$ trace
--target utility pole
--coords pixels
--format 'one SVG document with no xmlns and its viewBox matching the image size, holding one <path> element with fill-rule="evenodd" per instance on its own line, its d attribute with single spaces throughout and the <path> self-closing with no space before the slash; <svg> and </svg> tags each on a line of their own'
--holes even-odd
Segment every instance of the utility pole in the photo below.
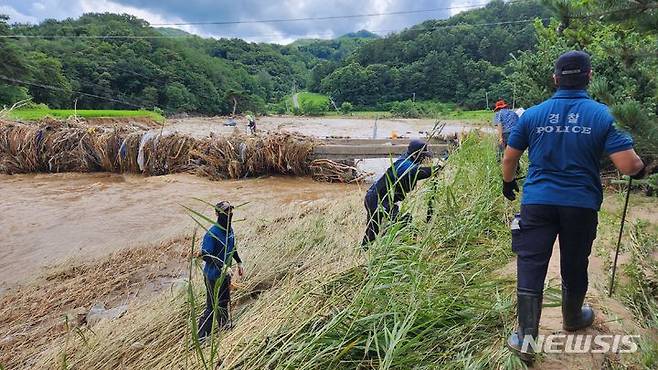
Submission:
<svg viewBox="0 0 658 370">
<path fill-rule="evenodd" d="M 513 84 L 513 94 L 512 109 L 515 109 L 515 84 Z"/>
<path fill-rule="evenodd" d="M 488 91 L 485 91 L 486 108 L 486 110 L 489 110 L 488 95 Z"/>
</svg>

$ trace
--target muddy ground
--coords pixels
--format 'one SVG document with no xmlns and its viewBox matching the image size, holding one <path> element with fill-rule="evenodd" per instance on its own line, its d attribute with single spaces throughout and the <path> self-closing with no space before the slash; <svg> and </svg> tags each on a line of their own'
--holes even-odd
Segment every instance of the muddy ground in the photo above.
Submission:
<svg viewBox="0 0 658 370">
<path fill-rule="evenodd" d="M 269 117 L 259 117 L 257 123 L 259 130 L 272 131 L 278 131 L 283 130 L 321 138 L 332 137 L 367 138 L 385 139 L 395 135 L 399 137 L 416 138 L 424 137 L 434 126 L 436 121 L 428 119 L 381 119 L 322 117 L 273 116 Z M 235 131 L 248 132 L 245 119 L 238 119 L 236 127 L 224 126 L 227 121 L 226 117 L 201 118 L 186 118 L 169 120 L 165 126 L 165 130 L 177 131 L 201 137 L 207 136 L 211 132 L 218 134 L 226 134 Z M 446 135 L 453 135 L 476 128 L 476 127 L 456 121 L 441 121 L 447 124 L 442 133 Z M 492 128 L 484 127 L 483 129 L 489 130 Z"/>
</svg>

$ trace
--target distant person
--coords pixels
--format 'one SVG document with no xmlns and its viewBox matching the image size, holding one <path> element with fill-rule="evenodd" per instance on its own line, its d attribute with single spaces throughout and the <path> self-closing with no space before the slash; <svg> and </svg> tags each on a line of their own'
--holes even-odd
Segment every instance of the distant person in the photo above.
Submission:
<svg viewBox="0 0 658 370">
<path fill-rule="evenodd" d="M 498 139 L 498 160 L 500 161 L 507 144 L 508 138 L 512 129 L 519 119 L 519 115 L 512 111 L 504 100 L 502 98 L 496 102 L 494 110 L 495 114 L 494 113 L 493 125 L 496 126 Z"/>
<path fill-rule="evenodd" d="M 256 120 L 254 116 L 250 114 L 249 113 L 246 117 L 248 123 L 248 127 L 252 136 L 256 134 Z"/>
<path fill-rule="evenodd" d="M 235 127 L 237 124 L 236 120 L 234 116 L 230 116 L 228 120 L 224 123 L 224 127 L 225 126 Z"/>
<path fill-rule="evenodd" d="M 393 164 L 367 191 L 364 202 L 367 213 L 367 226 L 362 246 L 366 246 L 376 239 L 382 223 L 387 219 L 393 220 L 397 218 L 399 210 L 397 203 L 405 199 L 406 195 L 413 190 L 418 180 L 426 179 L 432 175 L 434 169 L 430 167 L 421 167 L 420 165 L 424 160 L 432 155 L 424 141 L 420 140 L 412 140 L 409 144 L 406 152 L 396 160 Z"/>
<path fill-rule="evenodd" d="M 503 195 L 513 201 L 519 188 L 514 178 L 520 157 L 528 148 L 529 168 L 524 187 L 520 213 L 512 224 L 512 249 L 517 255 L 517 293 L 518 329 L 508 338 L 508 347 L 526 361 L 532 361 L 533 354 L 530 340 L 537 340 L 545 279 L 555 240 L 559 235 L 561 277 L 562 281 L 562 326 L 567 331 L 575 331 L 592 325 L 595 316 L 592 308 L 583 304 L 588 287 L 588 260 L 597 231 L 598 215 L 603 196 L 600 175 L 600 160 L 604 154 L 608 156 L 619 171 L 634 178 L 643 178 L 646 166 L 634 151 L 632 138 L 617 130 L 608 107 L 591 99 L 586 90 L 592 75 L 590 56 L 583 51 L 571 51 L 561 55 L 556 61 L 553 78 L 558 90 L 550 99 L 525 111 L 510 135 L 503 161 Z"/>
<path fill-rule="evenodd" d="M 199 339 L 205 339 L 212 332 L 213 318 L 217 320 L 217 328 L 222 329 L 227 325 L 229 317 L 230 287 L 231 277 L 228 273 L 232 258 L 238 265 L 238 274 L 243 277 L 244 271 L 241 259 L 235 247 L 234 233 L 231 225 L 233 212 L 233 208 L 228 201 L 223 201 L 216 204 L 215 209 L 217 217 L 217 224 L 209 228 L 203 239 L 200 255 L 206 263 L 203 270 L 206 289 L 206 308 L 199 321 L 198 330 Z"/>
</svg>

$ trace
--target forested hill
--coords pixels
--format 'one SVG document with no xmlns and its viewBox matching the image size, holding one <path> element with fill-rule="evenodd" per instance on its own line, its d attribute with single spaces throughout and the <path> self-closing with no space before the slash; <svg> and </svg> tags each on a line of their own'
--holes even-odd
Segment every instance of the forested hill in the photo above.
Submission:
<svg viewBox="0 0 658 370">
<path fill-rule="evenodd" d="M 522 50 L 533 50 L 536 40 L 533 18 L 546 19 L 551 15 L 548 9 L 534 1 L 520 1 L 508 3 L 493 1 L 483 8 L 461 13 L 446 20 L 427 21 L 397 34 L 367 43 L 359 48 L 339 65 L 326 62 L 319 64 L 314 71 L 313 80 L 320 81 L 320 85 L 311 85 L 318 91 L 331 95 L 338 101 L 349 101 L 355 105 L 368 106 L 387 101 L 410 99 L 414 93 L 416 98 L 453 102 L 470 108 L 485 107 L 485 90 L 494 96 L 512 96 L 512 91 L 501 83 L 505 72 L 503 65 L 511 58 L 510 54 Z"/>
<path fill-rule="evenodd" d="M 268 104 L 276 103 L 296 88 L 328 93 L 339 103 L 347 101 L 361 107 L 372 107 L 389 101 L 409 99 L 415 92 L 417 98 L 453 102 L 467 107 L 484 106 L 484 90 L 496 95 L 510 95 L 500 83 L 503 73 L 503 64 L 512 52 L 534 48 L 534 28 L 530 22 L 483 26 L 478 24 L 524 20 L 548 16 L 547 11 L 533 2 L 523 1 L 507 4 L 497 1 L 484 8 L 462 13 L 447 20 L 426 22 L 400 33 L 380 39 L 368 32 L 362 31 L 332 40 L 304 40 L 288 45 L 252 43 L 237 39 L 205 39 L 176 30 L 152 28 L 146 22 L 129 15 L 87 14 L 77 19 L 47 20 L 38 25 L 7 25 L 6 18 L 0 19 L 0 35 L 28 35 L 32 38 L 0 38 L 0 106 L 29 97 L 35 102 L 48 104 L 52 108 L 71 108 L 75 99 L 79 108 L 161 108 L 168 112 L 185 112 L 207 114 L 229 113 L 237 101 L 238 110 L 265 111 Z"/>
<path fill-rule="evenodd" d="M 238 39 L 205 39 L 176 32 L 149 27 L 145 21 L 126 15 L 104 14 L 87 14 L 77 19 L 60 21 L 48 20 L 37 26 L 0 24 L 0 34 L 12 34 L 44 36 L 40 38 L 0 39 L 3 60 L 0 64 L 0 75 L 25 82 L 42 85 L 38 86 L 17 82 L 10 86 L 4 81 L 0 83 L 0 103 L 5 104 L 29 96 L 36 102 L 45 103 L 52 107 L 70 107 L 74 98 L 78 98 L 78 107 L 95 108 L 109 108 L 160 107 L 169 112 L 195 112 L 205 114 L 227 113 L 231 108 L 234 98 L 240 102 L 239 109 L 264 110 L 266 102 L 275 101 L 289 93 L 293 85 L 304 89 L 309 73 L 317 58 L 290 46 L 248 43 Z M 164 38 L 163 33 L 174 37 Z"/>
</svg>

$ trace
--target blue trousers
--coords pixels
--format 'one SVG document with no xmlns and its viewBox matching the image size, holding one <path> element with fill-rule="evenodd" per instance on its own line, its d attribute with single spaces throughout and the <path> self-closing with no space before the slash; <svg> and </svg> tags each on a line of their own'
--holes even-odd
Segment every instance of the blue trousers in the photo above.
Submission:
<svg viewBox="0 0 658 370">
<path fill-rule="evenodd" d="M 512 249 L 517 255 L 517 289 L 527 291 L 542 293 L 546 275 L 555 240 L 559 236 L 560 254 L 560 263 L 562 282 L 562 288 L 576 294 L 583 294 L 587 291 L 588 283 L 588 260 L 596 233 L 598 222 L 598 214 L 596 210 L 584 208 L 574 207 L 539 205 L 521 205 L 520 230 L 512 230 Z"/>
</svg>

